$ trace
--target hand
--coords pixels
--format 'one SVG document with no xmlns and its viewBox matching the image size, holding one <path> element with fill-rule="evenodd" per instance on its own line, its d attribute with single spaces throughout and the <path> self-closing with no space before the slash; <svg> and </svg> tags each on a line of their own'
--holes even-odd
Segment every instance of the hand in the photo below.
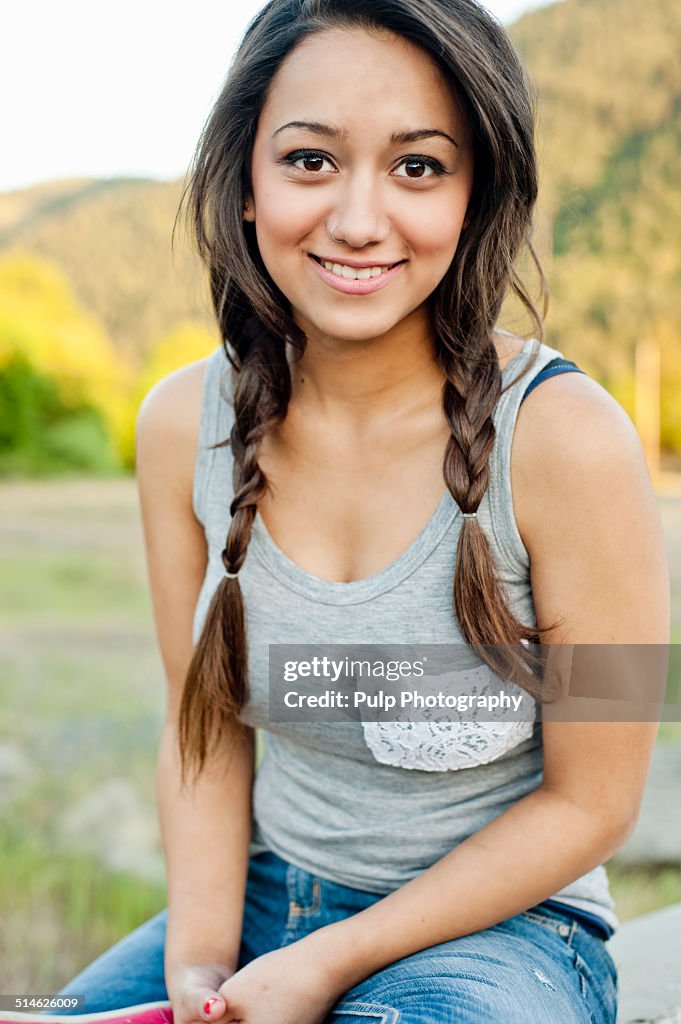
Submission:
<svg viewBox="0 0 681 1024">
<path fill-rule="evenodd" d="M 260 956 L 235 973 L 219 987 L 219 992 L 225 1003 L 226 1009 L 222 1019 L 210 1018 L 219 1024 L 322 1024 L 328 1013 L 339 997 L 321 963 L 310 952 L 308 947 L 301 943 L 294 943 Z"/>
<path fill-rule="evenodd" d="M 167 972 L 166 985 L 173 1012 L 174 1024 L 205 1024 L 206 1021 L 215 1022 L 221 1019 L 225 1013 L 225 1003 L 218 990 L 223 983 L 236 972 L 225 965 L 219 964 L 197 965 L 186 965 L 182 964 Z"/>
</svg>

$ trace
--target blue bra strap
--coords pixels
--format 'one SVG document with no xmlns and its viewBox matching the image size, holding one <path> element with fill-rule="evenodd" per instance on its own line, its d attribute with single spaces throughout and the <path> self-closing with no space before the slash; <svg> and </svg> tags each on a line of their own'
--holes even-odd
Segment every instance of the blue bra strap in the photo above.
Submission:
<svg viewBox="0 0 681 1024">
<path fill-rule="evenodd" d="M 524 393 L 521 400 L 521 404 L 531 391 L 543 380 L 560 373 L 575 371 L 581 373 L 585 373 L 573 362 L 561 357 L 557 357 L 548 362 L 544 367 L 534 378 L 529 384 Z"/>
</svg>

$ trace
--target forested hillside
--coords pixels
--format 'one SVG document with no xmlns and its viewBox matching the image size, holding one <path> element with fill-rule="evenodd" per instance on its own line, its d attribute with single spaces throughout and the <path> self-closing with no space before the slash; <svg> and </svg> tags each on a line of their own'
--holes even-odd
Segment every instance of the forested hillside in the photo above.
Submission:
<svg viewBox="0 0 681 1024">
<path fill-rule="evenodd" d="M 681 3 L 671 0 L 567 0 L 525 15 L 511 29 L 537 87 L 542 183 L 538 223 L 544 228 L 539 240 L 552 290 L 546 340 L 591 372 L 632 412 L 634 347 L 643 336 L 658 342 L 662 360 L 662 435 L 665 448 L 681 451 L 681 211 Z M 96 320 L 131 373 L 148 382 L 165 366 L 158 352 L 173 353 L 172 361 L 181 360 L 180 339 L 195 330 L 202 336 L 191 357 L 217 341 L 203 270 L 180 230 L 173 255 L 169 244 L 183 182 L 77 180 L 53 183 L 0 196 L 0 256 L 6 260 L 23 251 L 58 265 L 80 306 Z"/>
<path fill-rule="evenodd" d="M 54 262 L 64 270 L 84 307 L 98 316 L 117 349 L 135 365 L 140 365 L 155 337 L 176 327 L 182 320 L 196 320 L 212 327 L 212 318 L 202 270 L 181 230 L 177 230 L 175 252 L 171 251 L 171 233 L 182 190 L 180 182 L 164 183 L 145 180 L 78 181 L 54 194 L 50 185 L 0 196 L 0 252 L 22 248 Z"/>
<path fill-rule="evenodd" d="M 512 30 L 534 78 L 539 95 L 542 166 L 542 205 L 552 225 L 553 259 L 549 268 L 552 297 L 548 325 L 551 343 L 569 353 L 610 388 L 625 405 L 631 406 L 633 349 L 642 336 L 658 341 L 662 360 L 662 443 L 681 448 L 681 188 L 681 5 L 675 0 L 568 0 L 523 17 Z"/>
</svg>

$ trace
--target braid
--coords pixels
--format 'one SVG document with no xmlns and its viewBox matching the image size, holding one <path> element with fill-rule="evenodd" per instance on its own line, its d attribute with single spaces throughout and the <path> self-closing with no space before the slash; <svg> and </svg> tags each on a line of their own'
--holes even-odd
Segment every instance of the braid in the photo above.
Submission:
<svg viewBox="0 0 681 1024">
<path fill-rule="evenodd" d="M 506 678 L 512 678 L 534 698 L 548 697 L 531 667 L 533 657 L 518 647 L 521 643 L 539 644 L 541 634 L 554 626 L 543 629 L 527 627 L 514 616 L 508 606 L 487 536 L 476 518 L 463 518 L 457 546 L 453 593 L 454 610 L 464 636 L 483 660 L 497 673 Z M 490 337 L 480 360 L 459 359 L 444 345 L 440 351 L 440 361 L 446 376 L 443 392 L 443 409 L 451 430 L 445 453 L 443 472 L 446 485 L 462 512 L 476 512 L 489 485 L 489 460 L 496 436 L 492 415 L 501 392 L 501 374 L 497 354 Z"/>
<path fill-rule="evenodd" d="M 284 418 L 290 390 L 289 368 L 266 358 L 267 345 L 261 337 L 248 351 L 243 362 L 231 356 L 235 415 L 230 438 L 213 447 L 231 446 L 233 455 L 233 499 L 230 505 L 231 521 L 222 555 L 223 564 L 227 572 L 235 575 L 222 578 L 212 597 L 201 634 L 188 669 L 180 710 L 179 739 L 183 780 L 188 766 L 193 765 L 195 777 L 200 774 L 212 749 L 227 728 L 233 729 L 248 696 L 248 653 L 245 609 L 238 574 L 246 558 L 258 501 L 266 492 L 267 480 L 258 463 L 258 452 L 265 433 Z"/>
</svg>

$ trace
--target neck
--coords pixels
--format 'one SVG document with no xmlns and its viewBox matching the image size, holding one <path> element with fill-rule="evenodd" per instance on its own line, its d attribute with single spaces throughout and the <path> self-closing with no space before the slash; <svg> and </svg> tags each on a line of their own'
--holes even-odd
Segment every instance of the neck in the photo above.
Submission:
<svg viewBox="0 0 681 1024">
<path fill-rule="evenodd" d="M 436 361 L 432 335 L 421 315 L 418 320 L 408 317 L 386 334 L 358 341 L 333 338 L 303 327 L 309 342 L 302 358 L 290 362 L 292 385 L 291 404 L 315 416 L 360 427 L 400 410 L 404 413 L 432 403 L 442 387 L 443 375 Z"/>
</svg>

